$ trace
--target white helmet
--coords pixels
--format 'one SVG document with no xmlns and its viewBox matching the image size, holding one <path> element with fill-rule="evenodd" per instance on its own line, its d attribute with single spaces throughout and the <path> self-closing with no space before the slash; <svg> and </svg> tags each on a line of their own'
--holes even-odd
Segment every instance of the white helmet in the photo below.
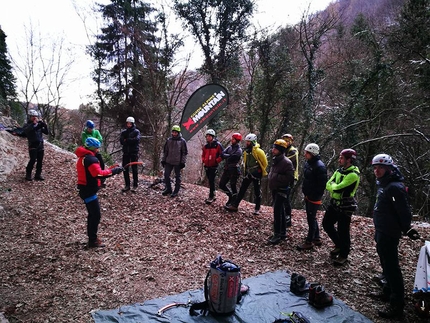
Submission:
<svg viewBox="0 0 430 323">
<path fill-rule="evenodd" d="M 216 136 L 216 132 L 212 129 L 209 129 L 207 130 L 205 135 L 210 135 L 214 137 Z"/>
<path fill-rule="evenodd" d="M 30 117 L 33 116 L 39 117 L 39 115 L 38 111 L 37 111 L 33 109 L 32 109 L 28 111 L 28 114 Z"/>
<path fill-rule="evenodd" d="M 130 118 L 129 116 L 126 120 L 126 122 L 135 123 L 135 119 L 134 118 L 130 116 Z"/>
<path fill-rule="evenodd" d="M 372 165 L 381 165 L 394 166 L 393 160 L 392 160 L 391 156 L 390 156 L 386 154 L 379 154 L 375 156 L 374 156 L 372 160 Z"/>
<path fill-rule="evenodd" d="M 317 156 L 318 155 L 320 150 L 318 145 L 314 143 L 312 143 L 308 144 L 305 148 L 305 152 L 306 151 L 310 153 L 315 156 Z"/>
<path fill-rule="evenodd" d="M 256 142 L 257 140 L 257 135 L 256 135 L 252 133 L 251 133 L 247 135 L 246 134 L 245 141 L 247 141 Z"/>
</svg>

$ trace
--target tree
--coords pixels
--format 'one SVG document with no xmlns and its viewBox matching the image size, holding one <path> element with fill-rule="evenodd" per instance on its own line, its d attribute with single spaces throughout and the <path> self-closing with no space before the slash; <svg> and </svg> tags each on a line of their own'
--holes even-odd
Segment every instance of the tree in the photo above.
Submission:
<svg viewBox="0 0 430 323">
<path fill-rule="evenodd" d="M 6 35 L 0 26 L 0 109 L 5 112 L 9 110 L 11 101 L 16 99 L 16 84 L 15 86 L 16 79 L 12 72 L 12 68 L 11 63 L 8 57 L 8 54 L 6 40 Z"/>
</svg>

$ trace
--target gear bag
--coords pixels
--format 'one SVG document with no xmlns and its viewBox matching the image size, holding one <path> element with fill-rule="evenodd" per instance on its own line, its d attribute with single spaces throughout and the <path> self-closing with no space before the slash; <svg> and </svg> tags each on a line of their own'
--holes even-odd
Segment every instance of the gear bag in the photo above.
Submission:
<svg viewBox="0 0 430 323">
<path fill-rule="evenodd" d="M 221 256 L 217 256 L 215 260 L 210 263 L 210 268 L 206 276 L 204 287 L 205 302 L 191 304 L 190 315 L 197 315 L 196 310 L 202 310 L 204 315 L 208 311 L 214 315 L 227 315 L 233 313 L 237 304 L 241 298 L 240 288 L 241 290 L 241 282 L 240 267 L 228 260 L 223 260 Z"/>
</svg>

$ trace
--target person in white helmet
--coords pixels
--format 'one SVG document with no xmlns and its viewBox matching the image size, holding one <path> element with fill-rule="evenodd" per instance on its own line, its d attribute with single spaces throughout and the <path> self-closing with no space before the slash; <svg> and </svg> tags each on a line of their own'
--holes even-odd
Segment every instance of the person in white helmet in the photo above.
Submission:
<svg viewBox="0 0 430 323">
<path fill-rule="evenodd" d="M 138 161 L 139 147 L 140 139 L 141 137 L 139 129 L 136 128 L 135 121 L 134 117 L 128 117 L 126 120 L 126 129 L 123 130 L 120 135 L 120 143 L 122 146 L 123 157 L 122 158 L 122 165 L 124 166 L 132 162 Z M 138 187 L 138 169 L 136 164 L 131 166 L 132 171 L 133 183 L 132 191 L 136 191 Z M 129 166 L 124 168 L 124 174 L 125 186 L 121 191 L 125 192 L 130 190 L 130 183 Z"/>
<path fill-rule="evenodd" d="M 306 161 L 304 165 L 302 191 L 304 195 L 307 216 L 308 228 L 308 234 L 303 244 L 297 246 L 297 250 L 303 250 L 312 249 L 314 245 L 319 246 L 321 245 L 320 233 L 317 218 L 317 212 L 322 202 L 322 197 L 325 190 L 327 179 L 327 172 L 325 164 L 320 160 L 320 150 L 318 145 L 314 143 L 310 143 L 305 148 L 304 154 Z"/>
</svg>

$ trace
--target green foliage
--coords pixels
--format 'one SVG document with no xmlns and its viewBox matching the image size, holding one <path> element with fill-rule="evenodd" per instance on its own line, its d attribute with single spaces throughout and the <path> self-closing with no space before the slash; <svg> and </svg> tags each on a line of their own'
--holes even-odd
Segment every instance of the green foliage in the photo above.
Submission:
<svg viewBox="0 0 430 323">
<path fill-rule="evenodd" d="M 7 37 L 4 32 L 0 26 L 0 97 L 4 100 L 12 100 L 16 98 L 16 89 L 15 82 L 16 80 L 12 72 L 11 63 L 7 56 L 7 52 L 6 37 Z"/>
</svg>

